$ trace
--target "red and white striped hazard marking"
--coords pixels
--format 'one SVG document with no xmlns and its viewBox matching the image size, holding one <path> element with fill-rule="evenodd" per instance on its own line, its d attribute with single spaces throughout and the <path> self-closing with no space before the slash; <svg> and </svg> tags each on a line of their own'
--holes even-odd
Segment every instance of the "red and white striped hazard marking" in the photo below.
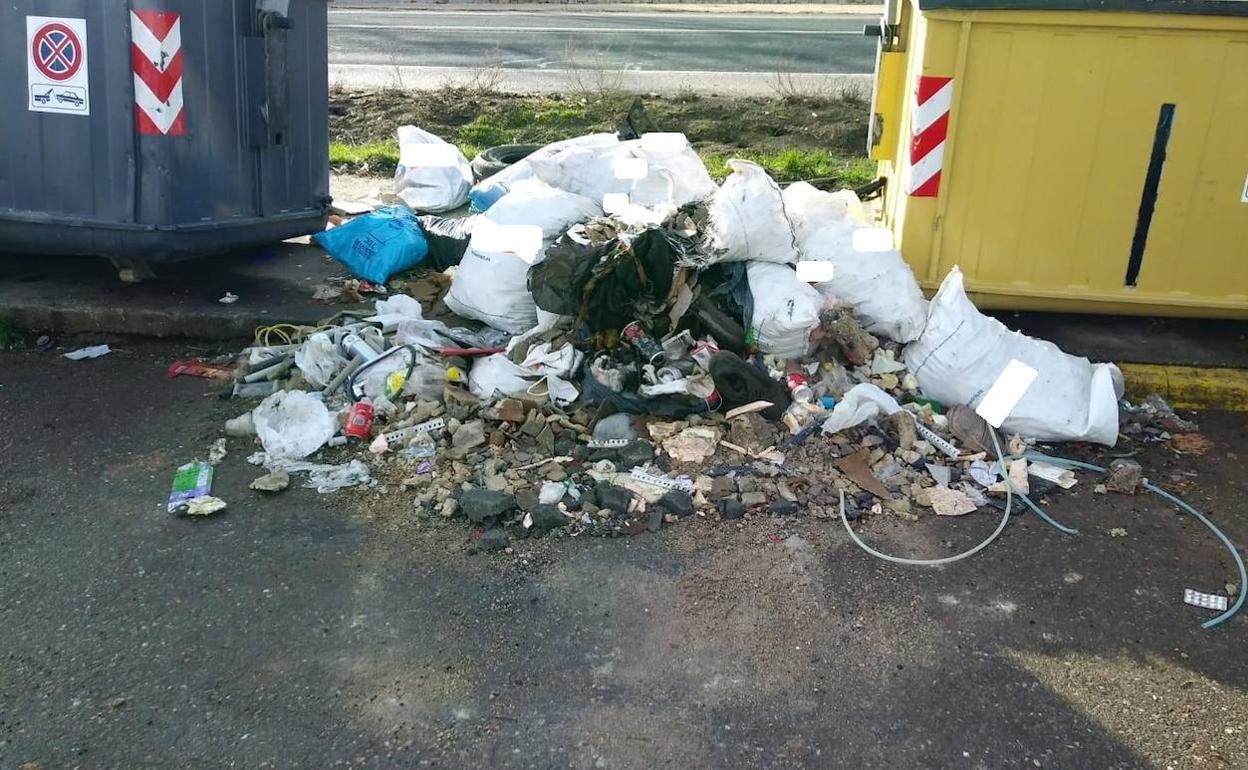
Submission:
<svg viewBox="0 0 1248 770">
<path fill-rule="evenodd" d="M 953 90 L 953 79 L 948 77 L 920 76 L 917 84 L 915 105 L 912 117 L 912 136 L 910 150 L 910 168 L 907 191 L 911 197 L 936 197 L 939 191 L 944 152 Z"/>
<path fill-rule="evenodd" d="M 134 84 L 136 127 L 139 134 L 180 136 L 186 133 L 183 112 L 181 29 L 179 14 L 155 10 L 131 10 L 131 53 Z"/>
</svg>

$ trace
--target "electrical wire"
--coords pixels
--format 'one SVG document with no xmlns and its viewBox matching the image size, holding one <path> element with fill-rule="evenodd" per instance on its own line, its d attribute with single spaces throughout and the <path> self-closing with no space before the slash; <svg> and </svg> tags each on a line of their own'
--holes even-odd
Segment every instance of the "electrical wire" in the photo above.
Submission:
<svg viewBox="0 0 1248 770">
<path fill-rule="evenodd" d="M 1240 582 L 1237 601 L 1223 613 L 1201 624 L 1202 628 L 1208 629 L 1224 623 L 1241 609 L 1245 601 L 1245 592 L 1248 588 L 1248 570 L 1234 545 L 1220 529 L 1203 514 L 1185 501 L 1145 480 L 1142 485 L 1148 491 L 1164 499 L 1197 518 L 1227 549 L 1231 554 L 1238 570 Z M 1107 468 L 1076 460 L 1029 452 L 1024 456 L 1028 459 L 1037 460 L 1067 467 L 1088 470 L 1100 473 L 1107 473 Z"/>
</svg>

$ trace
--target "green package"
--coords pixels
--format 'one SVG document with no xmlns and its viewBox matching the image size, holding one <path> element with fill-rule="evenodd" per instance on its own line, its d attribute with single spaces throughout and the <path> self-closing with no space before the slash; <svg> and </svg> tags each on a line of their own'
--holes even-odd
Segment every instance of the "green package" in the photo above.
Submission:
<svg viewBox="0 0 1248 770">
<path fill-rule="evenodd" d="M 206 462 L 196 461 L 181 466 L 176 470 L 168 503 L 168 511 L 172 513 L 184 506 L 193 498 L 209 495 L 211 489 L 213 474 L 213 467 Z"/>
</svg>

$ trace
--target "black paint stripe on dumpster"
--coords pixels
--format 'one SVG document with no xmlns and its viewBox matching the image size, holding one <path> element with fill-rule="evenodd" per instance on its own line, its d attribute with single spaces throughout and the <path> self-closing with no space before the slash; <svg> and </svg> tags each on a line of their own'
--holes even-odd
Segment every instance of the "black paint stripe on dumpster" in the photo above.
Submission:
<svg viewBox="0 0 1248 770">
<path fill-rule="evenodd" d="M 1175 105 L 1167 102 L 1160 107 L 1152 150 L 1143 188 L 1142 195 L 1125 278 L 1125 286 L 1136 287 L 1141 267 L 1142 261 L 1153 216 L 1163 166 L 1174 117 Z"/>
</svg>

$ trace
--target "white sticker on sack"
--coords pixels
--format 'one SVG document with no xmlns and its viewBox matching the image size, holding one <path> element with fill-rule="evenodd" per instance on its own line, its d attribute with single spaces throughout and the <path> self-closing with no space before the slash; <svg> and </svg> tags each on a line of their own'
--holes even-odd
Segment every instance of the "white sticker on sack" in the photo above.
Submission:
<svg viewBox="0 0 1248 770">
<path fill-rule="evenodd" d="M 834 270 L 833 263 L 821 260 L 800 260 L 796 264 L 797 279 L 805 283 L 822 283 L 833 280 Z"/>
<path fill-rule="evenodd" d="M 861 228 L 853 231 L 852 236 L 852 248 L 858 252 L 886 252 L 893 250 L 893 235 L 890 230 L 883 228 Z"/>
<path fill-rule="evenodd" d="M 643 179 L 649 174 L 649 169 L 647 161 L 643 158 L 625 157 L 619 157 L 614 160 L 613 167 L 613 171 L 616 178 L 627 180 L 638 180 Z"/>
<path fill-rule="evenodd" d="M 627 211 L 630 205 L 630 199 L 628 193 L 606 193 L 602 199 L 602 208 L 605 214 L 620 215 Z"/>
<path fill-rule="evenodd" d="M 513 254 L 528 264 L 533 264 L 542 250 L 543 242 L 543 233 L 541 227 L 534 225 L 500 225 L 483 218 L 474 227 L 472 243 L 474 250 L 481 254 Z"/>
<path fill-rule="evenodd" d="M 645 152 L 663 153 L 680 152 L 688 146 L 688 141 L 684 133 L 674 132 L 654 132 L 643 134 L 641 138 L 641 147 Z"/>
<path fill-rule="evenodd" d="M 460 162 L 460 152 L 456 146 L 448 143 L 430 143 L 426 144 L 409 143 L 400 145 L 400 164 L 409 167 L 442 168 L 450 168 L 457 167 Z"/>
<path fill-rule="evenodd" d="M 1012 359 L 1008 364 L 977 406 L 975 411 L 995 428 L 1000 428 L 1002 424 L 1009 416 L 1038 375 L 1037 370 L 1016 359 Z"/>
</svg>

